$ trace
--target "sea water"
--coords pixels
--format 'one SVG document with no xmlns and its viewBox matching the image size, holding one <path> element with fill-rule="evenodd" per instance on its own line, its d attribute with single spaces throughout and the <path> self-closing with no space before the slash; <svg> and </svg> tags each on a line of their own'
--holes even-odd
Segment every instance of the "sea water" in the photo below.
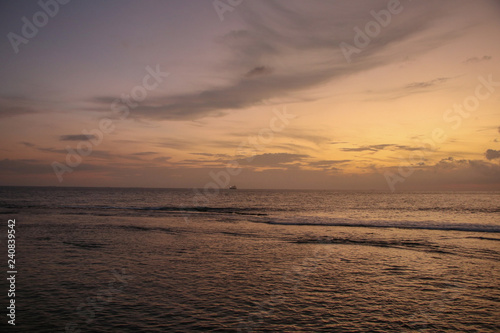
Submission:
<svg viewBox="0 0 500 333">
<path fill-rule="evenodd" d="M 29 332 L 428 332 L 500 332 L 500 192 L 426 192 L 408 193 L 252 190 L 223 190 L 208 194 L 190 189 L 139 189 L 2 187 L 0 193 L 1 239 L 7 273 L 7 220 L 16 220 L 16 328 L 7 323 L 7 281 L 2 279 L 3 308 L 2 331 Z"/>
</svg>

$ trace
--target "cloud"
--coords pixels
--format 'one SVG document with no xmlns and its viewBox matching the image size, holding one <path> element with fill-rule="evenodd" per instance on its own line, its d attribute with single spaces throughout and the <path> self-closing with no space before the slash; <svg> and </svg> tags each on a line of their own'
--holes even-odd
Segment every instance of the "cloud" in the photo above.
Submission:
<svg viewBox="0 0 500 333">
<path fill-rule="evenodd" d="M 40 161 L 29 159 L 14 159 L 16 160 L 8 159 L 0 160 L 0 167 L 1 173 L 20 174 L 45 174 L 53 172 L 52 168 L 49 163 L 44 163 Z"/>
<path fill-rule="evenodd" d="M 342 160 L 322 160 L 310 162 L 307 164 L 312 167 L 323 168 L 329 168 L 332 170 L 340 170 L 339 168 L 332 166 L 334 165 L 338 165 L 348 163 L 352 161 L 353 160 L 346 159 Z"/>
<path fill-rule="evenodd" d="M 496 182 L 496 183 L 500 182 L 500 166 L 495 164 L 490 163 L 478 160 L 473 160 L 469 161 L 469 166 L 476 172 L 485 176 L 489 177 L 491 182 Z"/>
<path fill-rule="evenodd" d="M 189 153 L 192 155 L 196 155 L 200 156 L 211 157 L 215 156 L 215 154 L 209 153 Z"/>
<path fill-rule="evenodd" d="M 414 82 L 409 84 L 404 87 L 406 89 L 421 89 L 433 87 L 437 85 L 439 85 L 448 81 L 452 78 L 448 77 L 441 77 L 431 80 L 418 82 Z"/>
<path fill-rule="evenodd" d="M 91 154 L 85 158 L 94 158 L 110 160 L 116 158 L 122 157 L 128 159 L 138 159 L 138 157 L 132 155 L 136 154 L 127 155 L 123 156 L 115 155 L 108 151 L 96 150 L 92 150 Z M 58 149 L 50 147 L 41 147 L 29 142 L 19 142 L 27 147 L 32 148 L 39 151 L 47 153 L 66 155 L 68 154 L 68 151 L 64 149 Z M 75 140 L 69 140 L 72 141 L 77 141 Z"/>
<path fill-rule="evenodd" d="M 350 152 L 357 152 L 370 151 L 375 152 L 386 149 L 387 148 L 393 148 L 389 150 L 397 150 L 412 151 L 425 150 L 425 148 L 419 147 L 412 147 L 404 145 L 388 144 L 380 144 L 376 145 L 371 145 L 359 147 L 349 148 L 340 148 L 341 151 Z"/>
<path fill-rule="evenodd" d="M 91 154 L 85 158 L 89 158 L 94 157 L 92 158 L 109 159 L 115 157 L 115 155 L 114 155 L 108 151 L 92 150 Z M 58 149 L 50 147 L 33 147 L 39 151 L 51 153 L 67 155 L 68 151 L 64 149 Z"/>
<path fill-rule="evenodd" d="M 194 120 L 206 117 L 215 117 L 260 104 L 269 99 L 294 100 L 299 93 L 337 79 L 394 63 L 402 57 L 393 47 L 397 45 L 404 45 L 406 52 L 417 55 L 441 46 L 449 40 L 461 35 L 460 29 L 437 30 L 433 24 L 436 19 L 442 18 L 441 5 L 412 3 L 412 8 L 404 11 L 376 38 L 356 56 L 355 61 L 347 62 L 339 46 L 341 42 L 353 43 L 355 26 L 363 26 L 373 18 L 369 11 L 379 11 L 387 8 L 387 1 L 367 1 L 357 5 L 346 2 L 331 2 L 312 0 L 307 2 L 299 1 L 258 1 L 246 3 L 245 10 L 238 11 L 242 19 L 242 28 L 228 33 L 217 40 L 218 46 L 227 50 L 228 58 L 218 70 L 226 73 L 229 83 L 222 86 L 208 87 L 200 91 L 173 95 L 149 97 L 129 113 L 129 117 L 159 120 Z M 116 96 L 96 96 L 93 100 L 105 113 Z M 424 32 L 435 29 L 430 33 L 424 37 Z M 246 75 L 241 75 L 242 70 L 246 70 Z M 272 75 L 266 75 L 272 70 Z"/>
<path fill-rule="evenodd" d="M 302 154 L 278 153 L 266 153 L 264 154 L 257 155 L 247 158 L 238 159 L 237 161 L 240 165 L 244 165 L 264 167 L 272 167 L 283 166 L 289 163 L 297 162 L 310 156 Z"/>
<path fill-rule="evenodd" d="M 36 146 L 35 144 L 27 142 L 19 142 L 22 144 L 27 147 L 28 147 L 32 148 Z"/>
<path fill-rule="evenodd" d="M 64 135 L 60 136 L 60 141 L 87 141 L 95 139 L 97 139 L 98 138 L 94 135 L 87 135 L 80 134 L 76 135 Z"/>
<path fill-rule="evenodd" d="M 40 147 L 34 144 L 27 142 L 20 142 L 27 147 L 32 148 L 39 151 L 44 152 L 59 154 L 66 154 L 69 153 L 65 150 L 61 149 L 57 149 L 50 147 Z"/>
<path fill-rule="evenodd" d="M 404 183 L 397 184 L 399 190 L 409 190 L 407 189 L 419 190 L 434 189 L 438 190 L 449 189 L 483 189 L 498 190 L 500 185 L 500 165 L 480 160 L 474 160 L 456 159 L 452 157 L 448 157 L 443 159 L 431 166 L 414 167 L 414 171 L 412 175 L 406 178 Z M 386 169 L 397 174 L 398 167 L 394 166 Z"/>
<path fill-rule="evenodd" d="M 500 181 L 500 166 L 496 164 L 491 163 L 479 160 L 475 160 L 457 159 L 453 157 L 449 157 L 443 159 L 431 166 L 429 171 L 440 173 L 447 173 L 452 174 L 457 171 L 463 172 L 467 172 L 471 171 L 488 177 L 492 177 L 491 180 Z M 468 181 L 474 181 L 474 178 L 470 178 L 470 173 L 468 176 L 463 178 L 457 177 L 456 181 L 463 181 L 468 179 Z"/>
<path fill-rule="evenodd" d="M 309 165 L 325 165 L 336 164 L 340 164 L 345 163 L 353 161 L 349 159 L 344 159 L 342 160 L 322 160 L 311 162 L 310 161 Z"/>
<path fill-rule="evenodd" d="M 190 153 L 191 155 L 195 155 L 209 157 L 211 157 L 226 158 L 230 156 L 226 154 L 221 154 L 205 153 L 201 153 L 195 152 L 197 153 Z"/>
<path fill-rule="evenodd" d="M 318 134 L 316 134 L 312 131 L 306 131 L 303 129 L 297 130 L 290 128 L 291 129 L 287 129 L 287 131 L 280 134 L 283 137 L 287 137 L 292 140 L 296 141 L 297 140 L 301 140 L 312 143 L 316 145 L 320 145 L 324 143 L 327 143 L 331 141 L 331 136 L 327 136 Z"/>
<path fill-rule="evenodd" d="M 469 162 L 468 161 L 464 159 L 457 160 L 453 157 L 450 157 L 442 159 L 433 166 L 435 170 L 436 169 L 448 170 L 455 169 L 465 167 L 467 166 Z"/>
<path fill-rule="evenodd" d="M 0 106 L 0 118 L 3 118 L 16 116 L 28 114 L 33 114 L 37 112 L 34 108 L 17 106 L 6 107 L 4 106 Z"/>
<path fill-rule="evenodd" d="M 249 78 L 257 76 L 266 75 L 271 74 L 273 71 L 273 69 L 265 66 L 259 66 L 254 68 L 245 74 L 245 77 Z"/>
<path fill-rule="evenodd" d="M 392 145 L 397 149 L 393 149 L 396 150 L 413 151 L 427 150 L 426 148 L 420 147 L 412 147 L 404 145 Z"/>
<path fill-rule="evenodd" d="M 301 129 L 287 128 L 287 130 L 280 133 L 280 137 L 287 139 L 288 143 L 283 143 L 279 145 L 273 145 L 274 148 L 281 147 L 294 151 L 295 150 L 312 149 L 312 146 L 320 146 L 327 143 L 331 140 L 331 136 L 327 136 L 319 134 L 315 131 L 309 130 L 302 128 Z M 241 132 L 237 132 L 231 133 L 231 136 L 238 137 L 242 137 L 247 138 L 255 136 L 256 132 L 255 131 Z M 224 143 L 223 147 L 227 147 Z"/>
<path fill-rule="evenodd" d="M 131 154 L 131 155 L 138 156 L 149 156 L 158 154 L 158 152 L 139 152 L 135 153 Z"/>
<path fill-rule="evenodd" d="M 500 158 L 500 150 L 498 150 L 488 149 L 485 153 L 485 155 L 486 159 L 491 160 Z"/>
<path fill-rule="evenodd" d="M 299 144 L 287 143 L 284 143 L 280 144 L 273 144 L 271 148 L 283 151 L 298 152 L 313 151 L 317 151 L 317 149 L 308 145 Z"/>
<path fill-rule="evenodd" d="M 465 60 L 464 63 L 468 64 L 477 63 L 479 62 L 491 60 L 493 58 L 490 56 L 486 55 L 480 58 L 476 57 L 471 57 Z"/>
<path fill-rule="evenodd" d="M 194 141 L 190 141 L 188 140 L 171 137 L 172 138 L 166 138 L 161 141 L 156 143 L 156 146 L 164 148 L 174 149 L 184 151 L 189 150 L 193 148 L 197 149 L 195 148 L 200 145 Z"/>
<path fill-rule="evenodd" d="M 155 162 L 162 163 L 166 162 L 171 159 L 171 157 L 163 156 L 161 157 L 157 157 L 153 159 Z"/>
<path fill-rule="evenodd" d="M 0 161 L 0 174 L 4 176 L 4 180 L 13 175 L 24 177 L 28 175 L 49 175 L 49 184 L 59 184 L 53 170 L 51 163 L 53 161 L 45 161 L 30 159 L 4 159 Z M 128 178 L 134 174 L 130 171 L 134 169 L 132 168 L 127 169 L 127 166 L 121 165 L 99 165 L 86 163 L 82 163 L 73 171 L 75 171 L 72 175 L 84 173 L 89 171 L 94 172 L 105 172 L 111 175 L 122 173 L 124 178 Z M 88 181 L 84 175 L 82 185 L 88 185 Z"/>
<path fill-rule="evenodd" d="M 342 151 L 349 152 L 353 152 L 372 151 L 377 151 L 385 149 L 387 147 L 393 146 L 390 144 L 380 144 L 378 145 L 372 145 L 359 147 L 353 148 L 343 148 L 339 149 Z"/>
<path fill-rule="evenodd" d="M 371 97 L 365 99 L 365 101 L 394 100 L 405 97 L 415 94 L 420 94 L 428 92 L 433 92 L 436 88 L 453 79 L 453 77 L 439 77 L 431 80 L 413 82 L 402 86 L 391 89 L 381 90 L 372 90 L 364 92 Z"/>
<path fill-rule="evenodd" d="M 0 96 L 0 118 L 5 118 L 17 116 L 21 115 L 32 114 L 39 112 L 40 110 L 33 106 L 33 100 L 25 97 L 19 96 Z"/>
</svg>

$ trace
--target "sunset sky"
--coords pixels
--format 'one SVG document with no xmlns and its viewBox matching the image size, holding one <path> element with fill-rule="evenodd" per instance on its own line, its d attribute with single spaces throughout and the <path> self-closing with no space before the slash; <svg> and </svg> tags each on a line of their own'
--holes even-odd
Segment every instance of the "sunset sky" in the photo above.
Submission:
<svg viewBox="0 0 500 333">
<path fill-rule="evenodd" d="M 37 1 L 3 1 L 0 5 L 0 60 L 0 185 L 163 187 L 202 188 L 218 180 L 220 188 L 233 183 L 240 188 L 423 190 L 500 190 L 500 1 L 427 0 L 375 1 L 248 0 L 78 1 L 43 0 L 48 15 Z"/>
</svg>

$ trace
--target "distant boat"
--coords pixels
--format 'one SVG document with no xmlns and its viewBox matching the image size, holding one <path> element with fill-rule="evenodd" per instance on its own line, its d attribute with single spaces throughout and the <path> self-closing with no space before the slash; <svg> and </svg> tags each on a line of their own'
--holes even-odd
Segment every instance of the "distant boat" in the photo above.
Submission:
<svg viewBox="0 0 500 333">
<path fill-rule="evenodd" d="M 229 188 L 229 189 L 234 190 L 238 189 L 237 188 L 236 185 L 231 185 Z"/>
</svg>

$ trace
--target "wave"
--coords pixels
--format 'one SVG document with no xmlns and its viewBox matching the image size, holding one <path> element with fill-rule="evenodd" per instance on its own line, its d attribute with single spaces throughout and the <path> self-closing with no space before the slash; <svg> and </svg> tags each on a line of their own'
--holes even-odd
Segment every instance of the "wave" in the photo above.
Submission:
<svg viewBox="0 0 500 333">
<path fill-rule="evenodd" d="M 323 236 L 314 238 L 306 237 L 301 237 L 293 240 L 294 243 L 303 244 L 332 244 L 355 245 L 361 245 L 391 248 L 402 248 L 411 249 L 428 252 L 443 253 L 453 253 L 441 247 L 442 246 L 424 241 L 412 240 L 391 240 L 363 239 L 336 237 Z"/>
<path fill-rule="evenodd" d="M 127 206 L 90 205 L 58 205 L 54 206 L 39 204 L 41 205 L 14 204 L 0 205 L 0 208 L 21 210 L 26 209 L 42 209 L 77 210 L 81 210 L 80 214 L 92 214 L 93 211 L 109 210 L 122 211 L 150 211 L 169 212 L 204 213 L 227 214 L 249 215 L 258 216 L 267 216 L 268 214 L 263 212 L 264 210 L 277 211 L 282 211 L 282 209 L 265 209 L 258 207 L 220 207 L 198 206 Z M 0 212 L 1 213 L 9 214 L 13 212 L 8 211 L 6 212 Z"/>
<path fill-rule="evenodd" d="M 414 251 L 452 255 L 457 255 L 464 257 L 500 261 L 500 252 L 490 249 L 468 249 L 455 245 L 451 245 L 441 244 L 422 239 L 382 239 L 358 237 L 355 236 L 343 237 L 321 236 L 313 237 L 304 236 L 289 240 L 294 243 L 301 244 L 311 244 L 330 245 L 328 244 L 367 246 L 386 248 L 402 249 Z M 391 268 L 386 268 L 385 271 L 391 271 L 396 274 L 403 273 L 400 267 L 396 265 Z M 494 240 L 500 240 L 495 238 L 473 237 L 465 237 L 468 238 L 474 238 Z"/>
<path fill-rule="evenodd" d="M 500 207 L 491 207 L 493 208 L 485 207 L 481 207 L 473 208 L 475 207 L 449 206 L 423 207 L 405 206 L 384 207 L 371 206 L 366 207 L 349 207 L 350 209 L 355 210 L 386 211 L 399 211 L 404 212 L 408 211 L 413 212 L 417 211 L 442 212 L 447 212 L 468 213 L 473 214 L 477 213 L 492 214 L 500 212 Z"/>
<path fill-rule="evenodd" d="M 20 210 L 36 208 L 31 212 L 40 213 L 45 213 L 44 209 L 56 210 L 58 214 L 107 216 L 130 215 L 164 216 L 164 214 L 180 215 L 207 214 L 225 216 L 231 219 L 240 218 L 253 222 L 282 225 L 307 226 L 328 226 L 351 227 L 383 228 L 415 229 L 453 231 L 461 231 L 495 233 L 500 233 L 500 225 L 492 223 L 483 223 L 479 217 L 470 223 L 456 223 L 445 221 L 446 215 L 442 216 L 442 221 L 393 220 L 395 219 L 385 220 L 382 214 L 381 219 L 367 217 L 358 219 L 350 218 L 307 216 L 291 216 L 297 211 L 283 207 L 272 207 L 252 206 L 248 207 L 230 206 L 219 206 L 221 207 L 170 205 L 159 206 L 105 205 L 35 205 L 27 202 L 3 204 L 1 208 L 16 209 Z M 495 212 L 497 208 L 476 210 L 478 212 Z M 442 208 L 429 208 L 421 207 L 414 210 L 442 210 Z M 406 209 L 402 209 L 398 215 L 402 216 Z M 464 209 L 461 211 L 471 213 L 471 209 Z M 280 216 L 275 218 L 275 214 Z"/>
<path fill-rule="evenodd" d="M 414 209 L 414 210 L 419 211 L 436 211 L 440 212 L 445 211 L 449 211 L 467 213 L 496 213 L 500 212 L 500 208 L 478 208 L 456 207 L 419 207 Z"/>
<path fill-rule="evenodd" d="M 120 206 L 98 205 L 59 205 L 55 206 L 28 204 L 10 204 L 1 204 L 0 207 L 10 209 L 54 208 L 81 209 L 89 210 L 96 209 L 128 210 L 149 211 L 170 211 L 174 212 L 178 211 L 197 212 L 232 213 L 239 213 L 243 214 L 248 211 L 254 212 L 259 211 L 261 215 L 268 215 L 262 211 L 277 212 L 287 212 L 300 211 L 300 208 L 289 207 L 285 208 L 279 207 L 220 207 L 198 206 L 186 206 L 182 205 L 172 206 Z M 487 214 L 500 212 L 500 208 L 478 208 L 456 207 L 410 207 L 357 207 L 347 208 L 347 210 L 368 210 L 375 211 L 379 210 L 386 211 L 398 211 L 402 212 L 411 211 L 425 211 L 471 213 L 483 213 Z"/>
<path fill-rule="evenodd" d="M 257 207 L 219 207 L 197 206 L 127 206 L 113 206 L 95 205 L 93 206 L 61 206 L 61 208 L 96 210 L 123 210 L 146 211 L 180 212 L 192 212 L 215 213 L 237 214 L 244 215 L 249 215 L 266 216 L 266 213 L 261 213 L 262 209 Z"/>
<path fill-rule="evenodd" d="M 500 225 L 464 223 L 454 223 L 430 221 L 384 220 L 357 220 L 345 218 L 338 218 L 318 217 L 306 216 L 304 217 L 264 218 L 259 220 L 253 219 L 252 222 L 263 223 L 278 225 L 303 226 L 327 226 L 350 227 L 377 228 L 388 228 L 409 229 L 430 230 L 455 231 L 481 232 L 494 233 L 500 233 Z"/>
<path fill-rule="evenodd" d="M 145 226 L 129 225 L 119 225 L 115 227 L 118 228 L 131 231 L 147 231 L 145 232 L 153 231 L 157 231 L 172 234 L 176 234 L 179 232 L 170 228 L 160 227 L 149 227 Z"/>
<path fill-rule="evenodd" d="M 105 246 L 104 244 L 96 243 L 91 243 L 85 242 L 79 241 L 81 242 L 75 241 L 70 241 L 72 242 L 66 241 L 62 241 L 63 244 L 75 247 L 86 249 L 99 249 Z"/>
<path fill-rule="evenodd" d="M 475 237 L 469 236 L 471 237 L 465 237 L 468 238 L 478 239 L 485 240 L 496 241 L 500 241 L 500 239 L 499 238 L 485 237 Z"/>
</svg>

